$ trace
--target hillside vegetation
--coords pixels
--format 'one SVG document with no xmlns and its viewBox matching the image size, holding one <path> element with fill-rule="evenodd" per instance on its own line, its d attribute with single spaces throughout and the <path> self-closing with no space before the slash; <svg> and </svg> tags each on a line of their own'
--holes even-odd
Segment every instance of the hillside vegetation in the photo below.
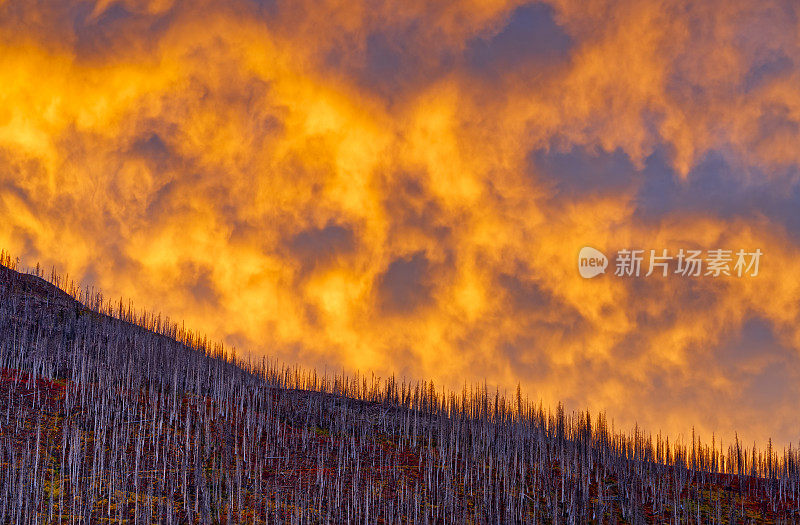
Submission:
<svg viewBox="0 0 800 525">
<path fill-rule="evenodd" d="M 510 399 L 480 387 L 456 392 L 441 391 L 431 383 L 410 383 L 367 376 L 324 376 L 266 360 L 246 363 L 162 317 L 139 313 L 53 277 L 54 286 L 37 275 L 17 273 L 5 255 L 0 266 L 0 523 L 689 523 L 797 522 L 800 518 L 800 458 L 796 450 L 758 450 L 743 445 L 693 442 L 682 446 L 637 430 L 625 435 L 611 430 L 602 414 L 550 412 L 527 401 L 519 392 Z"/>
</svg>

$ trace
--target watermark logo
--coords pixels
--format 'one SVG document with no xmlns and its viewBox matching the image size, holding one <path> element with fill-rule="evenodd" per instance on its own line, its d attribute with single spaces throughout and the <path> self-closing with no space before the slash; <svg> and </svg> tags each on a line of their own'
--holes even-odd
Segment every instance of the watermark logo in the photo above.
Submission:
<svg viewBox="0 0 800 525">
<path fill-rule="evenodd" d="M 603 253 L 596 249 L 585 245 L 580 251 L 578 258 L 578 269 L 581 276 L 587 280 L 605 272 L 609 262 L 607 257 Z"/>
<path fill-rule="evenodd" d="M 683 277 L 756 277 L 759 273 L 759 267 L 763 253 L 759 248 L 751 251 L 724 249 L 700 250 L 682 249 L 671 253 L 667 250 L 622 249 L 616 252 L 613 275 L 617 277 L 649 277 L 654 274 L 664 277 L 675 275 Z M 588 246 L 581 248 L 578 259 L 578 267 L 581 277 L 588 279 L 605 272 L 609 262 L 605 255 L 597 249 Z"/>
</svg>

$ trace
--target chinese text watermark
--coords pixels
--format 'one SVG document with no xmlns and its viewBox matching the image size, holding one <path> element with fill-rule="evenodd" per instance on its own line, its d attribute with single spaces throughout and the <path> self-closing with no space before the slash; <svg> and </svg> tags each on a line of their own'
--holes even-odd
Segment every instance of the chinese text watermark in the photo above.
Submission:
<svg viewBox="0 0 800 525">
<path fill-rule="evenodd" d="M 683 277 L 756 277 L 759 272 L 759 265 L 763 253 L 759 248 L 752 251 L 724 249 L 696 250 L 680 248 L 676 253 L 668 250 L 623 249 L 617 250 L 614 262 L 614 275 L 618 277 L 641 277 L 677 275 Z M 578 258 L 578 268 L 581 276 L 588 279 L 604 273 L 609 265 L 609 259 L 597 249 L 586 246 L 580 250 Z"/>
</svg>

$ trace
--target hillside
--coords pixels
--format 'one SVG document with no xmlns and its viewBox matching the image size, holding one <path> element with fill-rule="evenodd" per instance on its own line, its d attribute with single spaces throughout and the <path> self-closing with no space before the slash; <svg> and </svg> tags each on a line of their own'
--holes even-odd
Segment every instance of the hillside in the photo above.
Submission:
<svg viewBox="0 0 800 525">
<path fill-rule="evenodd" d="M 630 435 L 614 434 L 602 415 L 551 413 L 518 395 L 510 400 L 481 387 L 450 394 L 428 383 L 407 383 L 371 377 L 322 376 L 269 361 L 244 363 L 158 316 L 136 314 L 122 305 L 108 305 L 99 295 L 71 290 L 80 300 L 35 275 L 24 275 L 0 265 L 0 523 L 587 523 L 699 522 L 704 523 L 791 522 L 800 521 L 800 458 L 796 450 L 757 450 L 732 443 L 723 450 L 711 443 L 680 445 L 637 431 Z"/>
</svg>

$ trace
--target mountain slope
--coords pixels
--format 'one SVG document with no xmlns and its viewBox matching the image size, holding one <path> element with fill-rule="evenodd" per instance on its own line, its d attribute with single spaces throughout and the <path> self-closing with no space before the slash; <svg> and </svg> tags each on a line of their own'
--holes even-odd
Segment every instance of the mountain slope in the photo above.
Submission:
<svg viewBox="0 0 800 525">
<path fill-rule="evenodd" d="M 800 517 L 800 459 L 796 451 L 747 451 L 735 444 L 724 451 L 697 443 L 678 447 L 656 436 L 611 434 L 602 415 L 548 413 L 517 396 L 510 400 L 480 388 L 455 394 L 439 391 L 431 384 L 411 384 L 365 377 L 324 377 L 264 361 L 255 365 L 227 360 L 223 351 L 155 316 L 139 316 L 121 306 L 111 307 L 95 294 L 84 293 L 82 303 L 40 278 L 0 268 L 0 523 L 95 523 L 103 521 L 126 523 L 338 523 L 693 522 L 797 521 Z"/>
</svg>

